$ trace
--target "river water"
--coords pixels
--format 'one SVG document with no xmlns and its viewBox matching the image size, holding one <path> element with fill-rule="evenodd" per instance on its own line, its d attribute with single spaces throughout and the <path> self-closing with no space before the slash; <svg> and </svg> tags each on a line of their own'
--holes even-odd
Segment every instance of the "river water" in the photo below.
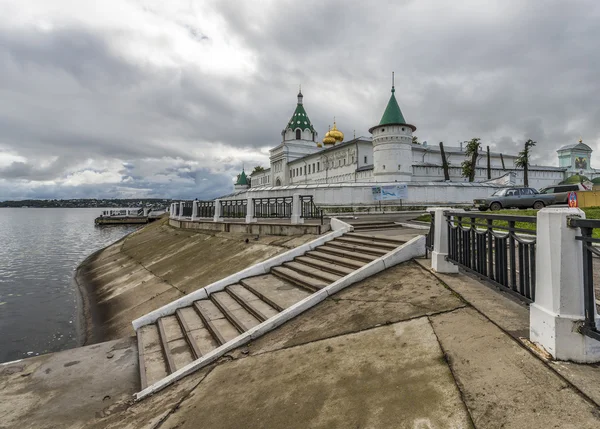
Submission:
<svg viewBox="0 0 600 429">
<path fill-rule="evenodd" d="M 103 209 L 70 209 L 0 208 L 0 362 L 4 362 L 78 346 L 78 290 L 73 278 L 77 267 L 87 256 L 135 230 L 138 226 L 94 226 L 94 219 Z"/>
</svg>

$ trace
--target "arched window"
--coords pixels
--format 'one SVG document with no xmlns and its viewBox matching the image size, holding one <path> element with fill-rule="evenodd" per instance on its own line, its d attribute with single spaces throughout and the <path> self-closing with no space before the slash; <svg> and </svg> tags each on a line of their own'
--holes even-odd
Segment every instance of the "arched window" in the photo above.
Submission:
<svg viewBox="0 0 600 429">
<path fill-rule="evenodd" d="M 302 130 L 298 129 L 296 131 L 296 139 L 299 140 L 301 139 L 301 131 Z"/>
<path fill-rule="evenodd" d="M 281 182 L 279 178 L 276 180 L 276 186 L 281 186 Z"/>
</svg>

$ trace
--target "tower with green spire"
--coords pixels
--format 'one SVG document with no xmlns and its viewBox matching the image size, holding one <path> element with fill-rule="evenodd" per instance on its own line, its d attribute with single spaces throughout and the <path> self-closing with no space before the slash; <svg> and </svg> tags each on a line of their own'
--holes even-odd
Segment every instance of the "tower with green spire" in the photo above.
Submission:
<svg viewBox="0 0 600 429">
<path fill-rule="evenodd" d="M 241 174 L 238 174 L 236 182 L 234 186 L 235 191 L 236 190 L 244 190 L 249 188 L 250 184 L 243 167 Z"/>
<path fill-rule="evenodd" d="M 407 123 L 396 99 L 395 92 L 394 78 L 392 74 L 392 84 L 391 95 L 382 117 L 378 124 L 369 129 L 373 137 L 373 174 L 375 182 L 404 182 L 412 180 L 412 133 L 416 130 L 415 126 Z"/>
<path fill-rule="evenodd" d="M 316 144 L 318 136 L 309 118 L 303 105 L 303 95 L 300 88 L 298 95 L 298 102 L 295 110 L 282 132 L 283 142 L 296 140 L 297 141 L 314 142 L 308 144 Z"/>
</svg>

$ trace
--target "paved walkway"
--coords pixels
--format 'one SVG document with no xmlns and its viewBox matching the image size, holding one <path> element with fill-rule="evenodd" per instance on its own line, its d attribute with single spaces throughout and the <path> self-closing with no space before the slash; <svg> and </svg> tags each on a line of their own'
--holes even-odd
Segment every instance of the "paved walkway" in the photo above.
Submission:
<svg viewBox="0 0 600 429">
<path fill-rule="evenodd" d="M 136 404 L 113 404 L 100 411 L 82 408 L 66 416 L 64 408 L 59 416 L 51 401 L 44 401 L 44 412 L 28 413 L 27 403 L 36 400 L 34 392 L 45 383 L 42 366 L 31 374 L 38 384 L 30 385 L 16 374 L 0 378 L 0 426 L 28 428 L 65 427 L 107 428 L 236 428 L 436 428 L 597 428 L 600 423 L 600 367 L 547 362 L 527 348 L 528 311 L 525 306 L 465 275 L 434 276 L 426 269 L 428 260 L 421 260 L 396 266 L 346 289 L 284 325 L 154 396 Z M 5 389 L 16 380 L 20 382 L 19 389 Z M 61 394 L 55 391 L 51 394 L 56 402 Z M 81 385 L 79 394 L 84 397 L 86 387 Z M 12 406 L 17 399 L 21 400 L 19 409 Z M 8 411 L 9 419 L 2 418 Z"/>
</svg>

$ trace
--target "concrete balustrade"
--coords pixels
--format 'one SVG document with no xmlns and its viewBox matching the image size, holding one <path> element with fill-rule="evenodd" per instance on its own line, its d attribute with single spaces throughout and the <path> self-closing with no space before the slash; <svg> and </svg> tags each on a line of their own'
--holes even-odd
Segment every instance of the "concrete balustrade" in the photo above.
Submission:
<svg viewBox="0 0 600 429">
<path fill-rule="evenodd" d="M 215 205 L 214 218 L 213 217 L 214 222 L 219 222 L 223 221 L 222 214 L 221 200 L 217 199 L 214 202 Z"/>
<path fill-rule="evenodd" d="M 585 319 L 584 294 L 583 257 L 582 243 L 575 238 L 581 235 L 579 228 L 570 228 L 566 222 L 571 215 L 585 218 L 585 214 L 581 209 L 548 207 L 537 212 L 535 267 L 535 300 L 530 305 L 530 340 L 545 350 L 555 359 L 585 363 L 600 362 L 600 342 L 578 332 Z M 432 271 L 449 274 L 458 272 L 458 266 L 448 261 L 448 228 L 444 211 L 450 211 L 449 207 L 428 209 L 434 217 L 434 240 L 431 261 Z M 600 327 L 600 318 L 595 310 L 596 327 Z"/>
<path fill-rule="evenodd" d="M 448 229 L 446 219 L 444 215 L 445 211 L 452 210 L 448 207 L 438 207 L 428 210 L 434 217 L 434 244 L 431 259 L 431 267 L 433 271 L 447 274 L 458 273 L 458 266 L 457 266 L 446 260 L 448 253 Z"/>
<path fill-rule="evenodd" d="M 300 194 L 296 192 L 293 196 L 291 222 L 291 224 L 300 224 L 304 223 L 304 218 L 301 217 L 301 209 Z"/>
<path fill-rule="evenodd" d="M 191 220 L 193 221 L 197 219 L 198 215 L 198 200 L 194 200 L 192 204 L 192 213 Z"/>
<path fill-rule="evenodd" d="M 580 234 L 579 228 L 568 228 L 567 223 L 568 216 L 578 216 L 585 219 L 585 214 L 582 210 L 574 208 L 544 208 L 538 212 L 537 219 L 536 270 L 536 290 L 535 301 L 530 307 L 530 340 L 540 345 L 556 359 L 580 362 L 600 362 L 600 342 L 581 334 L 576 329 L 582 324 L 585 317 L 584 306 L 583 267 L 582 262 L 583 258 L 582 243 L 575 238 Z M 597 327 L 600 321 L 596 312 L 595 316 Z"/>
</svg>

